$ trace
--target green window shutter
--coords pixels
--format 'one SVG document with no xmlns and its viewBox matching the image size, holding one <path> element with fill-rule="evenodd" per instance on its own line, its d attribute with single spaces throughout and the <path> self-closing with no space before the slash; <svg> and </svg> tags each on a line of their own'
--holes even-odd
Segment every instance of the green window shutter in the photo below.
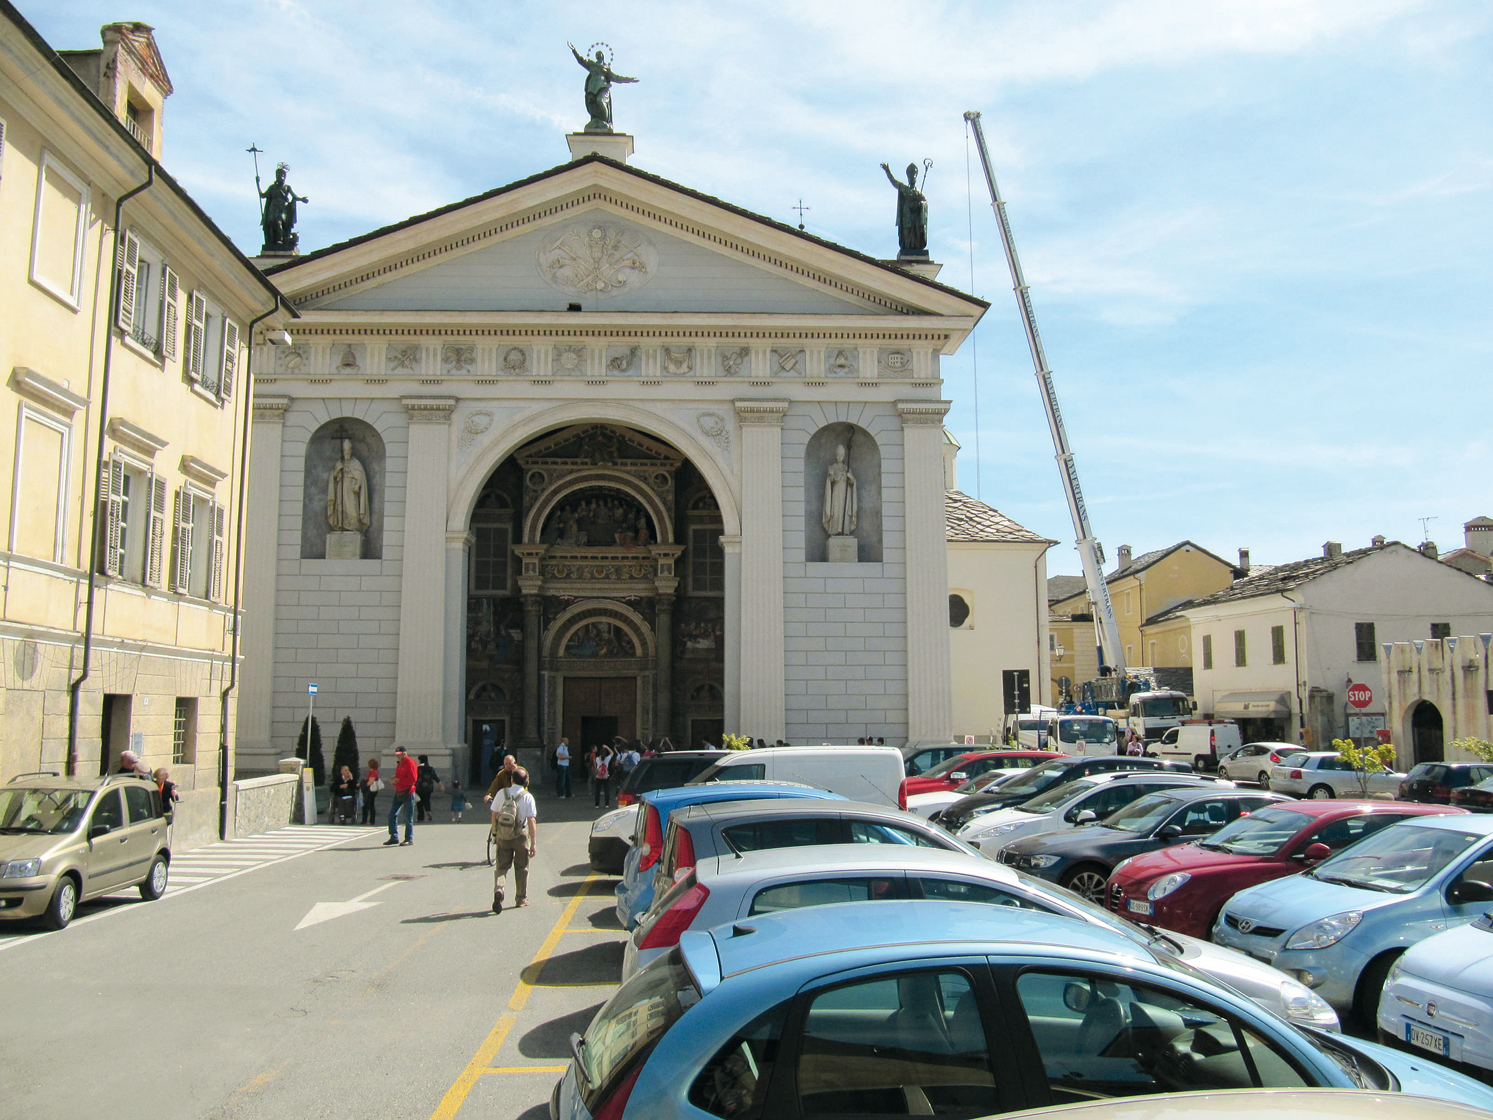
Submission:
<svg viewBox="0 0 1493 1120">
<path fill-rule="evenodd" d="M 162 476 L 152 473 L 150 480 L 148 551 L 146 581 L 151 586 L 160 587 L 163 576 L 163 558 L 166 527 L 166 510 L 167 482 Z"/>
<path fill-rule="evenodd" d="M 239 343 L 239 329 L 237 324 L 225 317 L 224 322 L 224 343 L 220 375 L 219 396 L 226 401 L 231 398 L 238 361 Z"/>
<path fill-rule="evenodd" d="M 130 230 L 123 232 L 120 243 L 118 268 L 120 272 L 119 299 L 117 321 L 119 328 L 127 336 L 133 331 L 137 294 L 140 239 Z"/>
<path fill-rule="evenodd" d="M 161 299 L 162 313 L 161 334 L 163 359 L 168 360 L 176 360 L 178 347 L 180 288 L 178 275 L 173 269 L 163 265 L 162 272 L 162 294 Z"/>
<path fill-rule="evenodd" d="M 122 573 L 123 516 L 124 500 L 124 467 L 122 461 L 116 457 L 111 457 L 106 467 L 106 492 L 103 511 L 106 521 L 106 537 L 103 564 L 104 574 L 117 577 Z"/>
<path fill-rule="evenodd" d="M 213 535 L 212 544 L 209 598 L 215 601 L 221 601 L 225 550 L 225 511 L 223 506 L 215 502 L 211 506 L 211 519 Z"/>
</svg>

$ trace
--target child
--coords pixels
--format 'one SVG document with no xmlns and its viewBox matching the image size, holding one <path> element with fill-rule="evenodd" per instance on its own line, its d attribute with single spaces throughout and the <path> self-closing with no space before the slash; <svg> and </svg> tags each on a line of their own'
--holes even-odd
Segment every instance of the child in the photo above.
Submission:
<svg viewBox="0 0 1493 1120">
<path fill-rule="evenodd" d="M 468 806 L 467 798 L 458 781 L 453 780 L 452 799 L 451 806 L 452 818 L 454 822 L 460 822 L 464 811 Z"/>
</svg>

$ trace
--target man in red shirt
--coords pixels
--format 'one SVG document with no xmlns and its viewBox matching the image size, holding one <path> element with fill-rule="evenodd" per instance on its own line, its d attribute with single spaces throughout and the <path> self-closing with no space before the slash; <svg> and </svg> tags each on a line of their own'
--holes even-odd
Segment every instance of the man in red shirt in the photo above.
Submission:
<svg viewBox="0 0 1493 1120">
<path fill-rule="evenodd" d="M 404 838 L 402 845 L 413 845 L 414 791 L 417 779 L 417 765 L 408 756 L 404 747 L 395 747 L 395 766 L 392 780 L 393 792 L 393 803 L 388 817 L 389 837 L 384 846 L 399 845 L 397 827 L 401 812 L 404 818 Z"/>
</svg>

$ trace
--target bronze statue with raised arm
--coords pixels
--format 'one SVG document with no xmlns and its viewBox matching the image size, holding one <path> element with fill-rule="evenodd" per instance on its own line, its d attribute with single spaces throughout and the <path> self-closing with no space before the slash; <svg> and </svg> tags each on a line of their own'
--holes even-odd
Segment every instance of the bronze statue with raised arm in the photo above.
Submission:
<svg viewBox="0 0 1493 1120">
<path fill-rule="evenodd" d="M 567 43 L 577 61 L 589 73 L 585 82 L 585 104 L 591 118 L 582 131 L 589 133 L 613 133 L 610 87 L 612 83 L 636 83 L 638 79 L 619 75 L 612 71 L 602 50 L 596 50 L 594 60 L 586 58 L 572 44 Z"/>
<path fill-rule="evenodd" d="M 885 162 L 881 166 L 890 182 L 898 190 L 897 225 L 899 244 L 899 257 L 928 257 L 927 230 L 928 218 L 926 197 L 916 188 L 918 167 L 916 163 L 910 163 L 907 168 L 907 182 L 903 183 L 895 178 Z"/>
</svg>

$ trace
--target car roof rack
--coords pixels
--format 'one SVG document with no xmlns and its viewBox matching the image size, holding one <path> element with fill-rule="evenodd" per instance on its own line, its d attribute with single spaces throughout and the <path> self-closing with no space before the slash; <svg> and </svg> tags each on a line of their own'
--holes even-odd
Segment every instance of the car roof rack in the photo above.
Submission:
<svg viewBox="0 0 1493 1120">
<path fill-rule="evenodd" d="M 18 774 L 9 779 L 9 785 L 26 778 L 41 777 L 48 777 L 59 778 L 63 776 L 57 771 L 35 771 Z"/>
</svg>

